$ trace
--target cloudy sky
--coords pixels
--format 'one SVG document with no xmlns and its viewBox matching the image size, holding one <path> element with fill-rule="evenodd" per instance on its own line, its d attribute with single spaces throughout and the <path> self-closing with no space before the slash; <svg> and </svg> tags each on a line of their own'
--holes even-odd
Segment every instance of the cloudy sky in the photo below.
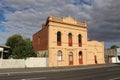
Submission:
<svg viewBox="0 0 120 80">
<path fill-rule="evenodd" d="M 105 43 L 105 47 L 109 47 L 112 45 L 116 45 L 120 46 L 120 4 L 120 0 L 0 0 L 0 44 L 5 44 L 7 38 L 12 35 L 15 34 L 21 34 L 23 37 L 28 38 L 32 38 L 32 35 L 37 31 L 41 29 L 41 24 L 44 23 L 45 23 L 46 18 L 50 15 L 52 15 L 56 17 L 69 16 L 70 16 L 77 19 L 79 21 L 86 21 L 88 25 L 88 37 L 91 39 L 93 39 L 106 42 Z"/>
</svg>

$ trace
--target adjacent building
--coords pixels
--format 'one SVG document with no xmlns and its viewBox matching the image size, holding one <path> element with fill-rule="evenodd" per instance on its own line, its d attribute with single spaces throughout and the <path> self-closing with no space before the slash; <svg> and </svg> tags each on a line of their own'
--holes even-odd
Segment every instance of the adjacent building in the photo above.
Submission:
<svg viewBox="0 0 120 80">
<path fill-rule="evenodd" d="M 9 46 L 1 45 L 0 46 L 0 59 L 8 59 L 9 55 L 10 57 L 10 53 L 9 50 L 10 52 L 10 47 Z"/>
<path fill-rule="evenodd" d="M 66 17 L 58 18 L 51 16 L 49 16 L 46 21 L 46 23 L 42 25 L 42 29 L 34 34 L 33 37 L 33 46 L 35 50 L 38 54 L 36 54 L 40 57 L 47 57 L 48 59 L 48 65 L 49 67 L 60 66 L 66 66 L 79 65 L 96 64 L 103 64 L 104 62 L 104 42 L 92 40 L 89 40 L 87 36 L 87 24 L 83 22 L 79 22 L 74 19 L 70 17 Z"/>
<path fill-rule="evenodd" d="M 105 56 L 104 54 L 105 60 L 105 62 L 108 63 L 120 63 L 120 48 L 116 48 L 112 49 L 107 49 L 103 50 L 106 52 L 104 52 Z"/>
</svg>

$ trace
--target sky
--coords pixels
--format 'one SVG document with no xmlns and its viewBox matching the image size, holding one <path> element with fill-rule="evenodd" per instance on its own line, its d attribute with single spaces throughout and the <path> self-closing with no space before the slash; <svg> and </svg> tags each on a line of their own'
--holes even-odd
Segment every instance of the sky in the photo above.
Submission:
<svg viewBox="0 0 120 80">
<path fill-rule="evenodd" d="M 70 16 L 77 19 L 77 21 L 82 22 L 87 22 L 88 28 L 88 38 L 91 39 L 105 42 L 105 48 L 107 48 L 113 45 L 115 45 L 120 46 L 120 0 L 0 0 L 0 44 L 5 44 L 8 37 L 12 36 L 14 34 L 19 34 L 21 35 L 25 38 L 31 38 L 32 40 L 32 35 L 37 31 L 41 29 L 41 25 L 46 22 L 47 17 L 51 15 L 60 18 L 64 16 L 65 17 Z"/>
</svg>

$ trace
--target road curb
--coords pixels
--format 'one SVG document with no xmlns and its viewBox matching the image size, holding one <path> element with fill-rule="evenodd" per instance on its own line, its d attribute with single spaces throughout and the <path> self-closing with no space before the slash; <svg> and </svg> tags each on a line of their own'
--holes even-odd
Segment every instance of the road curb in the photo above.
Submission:
<svg viewBox="0 0 120 80">
<path fill-rule="evenodd" d="M 59 72 L 59 71 L 84 70 L 84 69 L 95 69 L 95 68 L 112 67 L 112 66 L 119 66 L 119 65 L 112 64 L 110 65 L 109 63 L 108 65 L 88 65 L 88 66 L 72 66 L 72 67 L 54 67 L 54 68 L 38 68 L 38 69 L 35 69 L 35 68 L 29 68 L 29 69 L 27 68 L 26 69 L 21 69 L 20 71 L 19 69 L 16 69 L 15 70 L 13 69 L 13 71 L 9 71 L 9 69 L 6 70 L 5 68 L 2 72 L 1 72 L 1 69 L 0 72 L 1 72 L 0 75 L 10 75 L 10 74 L 26 74 L 26 73 L 40 73 L 40 72 Z M 33 70 L 30 70 L 33 69 Z M 27 70 L 28 69 L 28 70 Z"/>
</svg>

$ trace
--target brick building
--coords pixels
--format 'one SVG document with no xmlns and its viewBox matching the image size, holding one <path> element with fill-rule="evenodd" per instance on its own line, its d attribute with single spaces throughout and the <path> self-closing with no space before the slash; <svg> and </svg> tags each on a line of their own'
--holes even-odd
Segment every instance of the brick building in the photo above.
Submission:
<svg viewBox="0 0 120 80">
<path fill-rule="evenodd" d="M 79 22 L 74 19 L 70 17 L 57 18 L 52 16 L 49 16 L 46 21 L 46 23 L 42 25 L 42 29 L 34 34 L 33 37 L 33 46 L 35 50 L 36 51 L 38 52 L 38 56 L 41 57 L 48 57 L 48 63 L 49 67 L 58 66 L 64 66 L 79 65 L 96 64 L 103 64 L 104 62 L 104 42 L 97 41 L 93 40 L 88 40 L 87 35 L 87 24 L 85 23 Z"/>
</svg>

